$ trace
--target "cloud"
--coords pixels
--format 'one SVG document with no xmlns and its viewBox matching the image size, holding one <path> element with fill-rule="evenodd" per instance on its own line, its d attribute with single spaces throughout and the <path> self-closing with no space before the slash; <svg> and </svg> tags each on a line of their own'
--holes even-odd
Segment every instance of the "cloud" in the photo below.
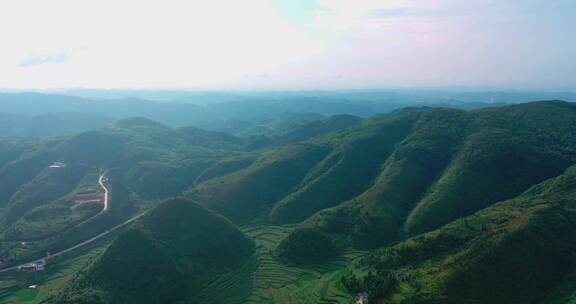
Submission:
<svg viewBox="0 0 576 304">
<path fill-rule="evenodd" d="M 574 82 L 576 74 L 574 55 L 576 51 L 573 29 L 576 25 L 576 0 L 526 0 L 522 1 L 494 0 L 261 0 L 240 1 L 220 0 L 85 0 L 18 0 L 0 9 L 0 35 L 2 42 L 0 61 L 0 87 L 189 87 L 222 88 L 259 86 L 296 87 L 329 86 L 361 87 L 384 85 L 464 84 L 509 83 L 523 81 L 564 84 Z M 322 77 L 323 75 L 345 75 L 343 79 Z"/>
<path fill-rule="evenodd" d="M 389 8 L 375 9 L 368 12 L 367 18 L 383 18 L 394 17 L 413 16 L 432 17 L 445 16 L 450 15 L 445 11 L 437 9 L 419 8 L 413 8 L 403 7 L 401 8 Z"/>
<path fill-rule="evenodd" d="M 45 53 L 33 53 L 19 62 L 18 67 L 24 67 L 36 65 L 55 63 L 62 63 L 71 60 L 73 56 L 72 52 L 59 51 L 61 52 Z"/>
</svg>

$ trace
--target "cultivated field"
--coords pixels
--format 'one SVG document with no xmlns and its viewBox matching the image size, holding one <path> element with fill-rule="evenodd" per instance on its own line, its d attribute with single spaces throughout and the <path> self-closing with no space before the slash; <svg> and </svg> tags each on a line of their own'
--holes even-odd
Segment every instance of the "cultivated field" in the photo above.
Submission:
<svg viewBox="0 0 576 304">
<path fill-rule="evenodd" d="M 219 277 L 206 286 L 205 292 L 194 297 L 204 303 L 235 304 L 243 303 L 252 304 L 285 304 L 296 303 L 301 304 L 335 303 L 349 304 L 355 296 L 348 293 L 340 283 L 340 278 L 343 273 L 341 269 L 352 259 L 360 255 L 362 251 L 347 251 L 342 255 L 321 265 L 300 266 L 287 264 L 276 257 L 274 252 L 278 243 L 294 229 L 295 225 L 284 225 L 280 226 L 261 224 L 255 224 L 241 228 L 247 235 L 254 239 L 256 246 L 256 252 L 252 259 L 242 267 L 224 276 Z"/>
<path fill-rule="evenodd" d="M 33 273 L 25 273 L 22 271 L 14 271 L 7 274 L 3 274 L 0 277 L 6 284 L 0 286 L 0 304 L 25 303 L 33 304 L 41 302 L 50 292 L 66 285 L 74 276 L 78 271 L 84 269 L 107 248 L 108 243 L 101 243 L 96 245 L 90 246 L 72 255 L 54 260 L 51 260 L 44 271 Z M 31 289 L 27 287 L 31 285 L 38 285 L 36 289 Z"/>
</svg>

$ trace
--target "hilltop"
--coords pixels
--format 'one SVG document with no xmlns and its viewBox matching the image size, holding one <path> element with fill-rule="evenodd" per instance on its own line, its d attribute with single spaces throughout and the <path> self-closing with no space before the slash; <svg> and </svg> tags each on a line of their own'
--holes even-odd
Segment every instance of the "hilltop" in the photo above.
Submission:
<svg viewBox="0 0 576 304">
<path fill-rule="evenodd" d="M 576 250 L 576 166 L 572 166 L 563 174 L 532 187 L 518 197 L 498 203 L 475 214 L 455 221 L 439 229 L 411 238 L 391 247 L 373 252 L 352 265 L 349 276 L 342 279 L 351 290 L 367 290 L 374 301 L 384 299 L 398 303 L 540 303 L 556 290 L 576 267 L 573 254 Z"/>
<path fill-rule="evenodd" d="M 576 174 L 576 104 L 559 101 L 541 101 L 529 103 L 473 110 L 425 107 L 412 107 L 363 119 L 346 114 L 306 121 L 315 115 L 286 115 L 303 120 L 290 126 L 289 120 L 267 121 L 266 143 L 260 146 L 229 134 L 190 127 L 176 129 L 143 117 L 118 121 L 99 129 L 72 136 L 39 141 L 23 140 L 0 141 L 0 177 L 19 172 L 12 179 L 0 179 L 4 201 L 2 245 L 7 258 L 19 252 L 18 239 L 38 235 L 46 226 L 54 231 L 96 211 L 88 207 L 63 216 L 70 197 L 90 187 L 98 173 L 92 168 L 106 168 L 112 195 L 110 215 L 118 222 L 146 209 L 150 212 L 112 242 L 109 248 L 73 280 L 73 284 L 53 294 L 50 303 L 224 303 L 229 304 L 286 303 L 351 303 L 356 295 L 367 291 L 370 303 L 564 303 L 573 297 L 576 272 L 574 257 Z M 52 172 L 45 166 L 56 159 L 69 165 Z M 33 243 L 38 249 L 63 243 L 44 241 Z M 58 219 L 58 225 L 45 225 L 46 218 Z M 57 239 L 64 240 L 76 235 L 68 231 Z M 185 198 L 164 200 L 174 195 Z M 79 164 L 90 165 L 81 171 Z"/>
<path fill-rule="evenodd" d="M 469 111 L 438 108 L 409 110 L 368 120 L 357 126 L 266 153 L 249 166 L 234 173 L 198 185 L 190 190 L 187 195 L 202 204 L 240 223 L 258 217 L 279 223 L 302 223 L 306 227 L 314 227 L 328 233 L 347 235 L 352 244 L 360 248 L 375 248 L 406 237 L 435 229 L 460 217 L 469 215 L 502 200 L 518 195 L 533 185 L 560 174 L 576 161 L 576 106 L 570 103 L 551 101 Z"/>
<path fill-rule="evenodd" d="M 384 91 L 334 92 L 311 91 L 279 92 L 215 92 L 167 91 L 77 90 L 73 91 L 47 92 L 0 92 L 1 113 L 0 136 L 34 137 L 56 135 L 68 135 L 102 127 L 109 122 L 134 117 L 143 117 L 163 123 L 171 127 L 192 126 L 215 131 L 224 131 L 240 137 L 278 131 L 296 122 L 309 122 L 329 116 L 344 114 L 366 117 L 379 113 L 384 113 L 408 106 L 442 106 L 469 109 L 489 106 L 502 105 L 485 102 L 495 97 L 504 102 L 511 102 L 533 100 L 537 98 L 557 98 L 574 99 L 574 94 L 566 93 L 533 92 L 529 93 L 481 92 L 472 93 L 438 92 L 388 92 Z"/>
<path fill-rule="evenodd" d="M 103 230 L 132 216 L 160 199 L 170 197 L 191 186 L 205 170 L 229 157 L 241 157 L 245 154 L 244 143 L 238 138 L 221 132 L 207 131 L 191 127 L 175 129 L 146 118 L 131 118 L 111 123 L 101 128 L 69 136 L 43 139 L 0 140 L 0 217 L 1 229 L 0 256 L 2 260 L 22 259 L 49 250 L 57 250 Z M 85 220 L 97 214 L 102 207 L 96 202 L 84 204 L 75 199 L 79 193 L 99 192 L 98 175 L 106 170 L 113 202 L 109 211 L 97 220 L 84 223 Z M 64 163 L 62 168 L 49 167 L 56 162 Z M 21 241 L 28 242 L 26 248 L 22 248 Z M 87 227 L 76 227 L 80 223 Z"/>
<path fill-rule="evenodd" d="M 76 279 L 68 289 L 50 299 L 47 303 L 174 303 L 193 299 L 195 295 L 210 279 L 240 266 L 248 260 L 254 251 L 254 244 L 224 218 L 190 201 L 182 199 L 172 199 L 162 203 L 135 224 L 133 228 L 119 236 L 93 265 Z"/>
</svg>

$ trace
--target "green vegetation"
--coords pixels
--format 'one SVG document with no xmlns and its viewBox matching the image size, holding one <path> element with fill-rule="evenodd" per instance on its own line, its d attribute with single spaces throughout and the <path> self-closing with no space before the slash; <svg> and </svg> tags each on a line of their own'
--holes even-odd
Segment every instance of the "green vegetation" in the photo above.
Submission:
<svg viewBox="0 0 576 304">
<path fill-rule="evenodd" d="M 337 255 L 337 250 L 331 240 L 318 231 L 311 229 L 297 229 L 282 241 L 277 248 L 277 255 L 297 264 L 312 264 L 324 262 Z"/>
<path fill-rule="evenodd" d="M 363 248 L 374 248 L 396 241 L 405 237 L 434 229 L 460 217 L 471 214 L 498 201 L 516 196 L 535 184 L 560 173 L 576 160 L 576 139 L 573 135 L 575 131 L 576 107 L 572 104 L 556 102 L 541 102 L 467 112 L 454 110 L 432 109 L 409 111 L 398 115 L 411 120 L 412 130 L 382 164 L 381 171 L 370 186 L 361 194 L 332 208 L 321 211 L 306 221 L 305 226 L 319 228 L 325 231 L 347 235 L 355 246 Z M 379 125 L 398 118 L 394 116 L 377 119 L 372 124 Z M 558 119 L 547 118 L 552 112 Z"/>
<path fill-rule="evenodd" d="M 277 132 L 269 137 L 269 143 L 275 145 L 284 145 L 306 140 L 332 132 L 344 129 L 360 124 L 362 120 L 356 116 L 350 115 L 343 114 L 339 115 L 335 115 L 324 119 L 314 120 L 298 124 L 292 120 L 292 126 L 286 128 L 286 130 L 282 132 Z"/>
<path fill-rule="evenodd" d="M 11 139 L 0 139 L 0 167 L 2 167 L 7 163 L 16 159 L 26 150 L 30 148 L 30 147 L 34 142 L 33 140 Z"/>
<path fill-rule="evenodd" d="M 242 266 L 253 253 L 253 243 L 223 217 L 219 216 L 190 201 L 183 199 L 172 199 L 162 203 L 136 224 L 134 228 L 121 235 L 92 267 L 72 284 L 70 288 L 55 296 L 49 303 L 172 303 L 193 297 L 210 278 Z"/>
<path fill-rule="evenodd" d="M 46 168 L 32 180 L 22 187 L 19 191 L 14 194 L 8 203 L 5 217 L 7 225 L 13 223 L 29 211 L 36 207 L 50 203 L 75 189 L 84 176 L 90 172 L 90 168 L 82 166 L 75 166 L 71 165 L 57 170 L 50 168 Z"/>
<path fill-rule="evenodd" d="M 553 291 L 549 293 L 549 296 L 541 303 L 546 304 L 572 304 L 576 303 L 576 272 L 566 275 Z"/>
<path fill-rule="evenodd" d="M 44 271 L 35 273 L 27 271 L 21 271 L 15 270 L 11 272 L 0 274 L 0 304 L 27 303 L 32 304 L 41 303 L 54 291 L 58 289 L 63 288 L 69 284 L 70 280 L 74 278 L 76 274 L 84 269 L 106 250 L 110 237 L 99 241 L 74 252 L 48 260 L 48 265 Z M 19 297 L 20 292 L 30 296 L 29 302 L 24 302 Z M 37 285 L 36 289 L 29 289 L 30 285 Z M 32 294 L 35 294 L 35 298 L 30 300 Z"/>
<path fill-rule="evenodd" d="M 25 148 L 10 156 L 10 159 L 4 159 L 4 164 L 0 169 L 0 203 L 3 207 L 10 198 L 16 192 L 24 185 L 31 180 L 55 160 L 58 160 L 58 148 L 59 140 L 48 140 L 32 144 Z"/>
<path fill-rule="evenodd" d="M 250 165 L 254 162 L 254 158 L 250 156 L 246 157 L 229 158 L 225 159 L 216 163 L 205 170 L 195 180 L 194 185 L 205 181 L 211 179 L 229 174 L 245 168 Z"/>
<path fill-rule="evenodd" d="M 257 265 L 251 276 L 254 285 L 251 296 L 244 302 L 229 302 L 227 303 L 272 304 L 295 304 L 338 303 L 346 304 L 350 303 L 352 296 L 341 285 L 339 278 L 341 270 L 345 265 L 363 253 L 359 251 L 345 250 L 338 256 L 315 264 L 296 264 L 286 263 L 286 260 L 276 255 L 277 249 L 281 240 L 285 239 L 294 228 L 294 225 L 268 225 L 261 223 L 250 223 L 243 229 L 245 233 L 254 239 L 256 246 L 256 259 Z M 210 303 L 221 303 L 219 302 L 206 302 Z"/>
<path fill-rule="evenodd" d="M 361 193 L 370 185 L 378 170 L 380 163 L 384 161 L 393 150 L 395 145 L 405 137 L 411 127 L 406 119 L 402 117 L 377 126 L 369 124 L 358 128 L 354 128 L 346 132 L 338 133 L 319 141 L 319 144 L 332 146 L 332 151 L 307 174 L 297 189 L 277 203 L 270 215 L 273 221 L 284 223 L 300 222 L 322 209 L 332 207 L 343 201 L 350 199 Z"/>
<path fill-rule="evenodd" d="M 33 301 L 37 296 L 38 295 L 38 291 L 36 289 L 24 288 L 20 289 L 12 294 L 9 298 L 2 300 L 0 303 L 6 304 L 17 303 L 29 303 Z"/>
<path fill-rule="evenodd" d="M 396 303 L 540 303 L 575 270 L 573 255 L 576 249 L 575 201 L 576 189 L 576 167 L 572 167 L 562 175 L 537 185 L 518 197 L 494 205 L 471 216 L 457 220 L 437 230 L 411 238 L 396 245 L 374 252 L 351 266 L 355 276 L 344 280 L 348 288 L 368 290 L 374 299 L 396 299 Z"/>
<path fill-rule="evenodd" d="M 352 115 L 344 114 L 337 115 L 331 116 L 322 120 L 313 121 L 303 125 L 295 128 L 285 135 L 292 141 L 299 141 L 325 134 L 335 131 L 344 129 L 360 124 L 362 120 L 358 117 Z"/>
<path fill-rule="evenodd" d="M 218 212 L 235 221 L 247 221 L 263 215 L 272 207 L 273 202 L 288 194 L 290 190 L 298 184 L 312 166 L 328 153 L 328 147 L 305 144 L 298 144 L 265 154 L 248 167 L 225 176 L 212 179 L 198 185 L 188 192 L 186 196 L 209 208 Z"/>
<path fill-rule="evenodd" d="M 214 160 L 204 159 L 187 160 L 166 162 L 150 161 L 142 161 L 138 163 L 129 170 L 125 176 L 126 182 L 132 186 L 133 190 L 146 199 L 163 198 L 172 196 L 181 192 L 191 186 L 196 178 L 209 166 L 213 164 Z"/>
<path fill-rule="evenodd" d="M 174 129 L 144 118 L 127 119 L 90 132 L 51 141 L 15 144 L 14 151 L 0 144 L 0 177 L 9 175 L 9 170 L 20 170 L 13 181 L 0 180 L 0 190 L 7 190 L 3 204 L 2 259 L 13 261 L 73 245 L 146 210 L 150 211 L 112 242 L 108 249 L 48 298 L 39 290 L 46 303 L 205 303 L 209 304 L 306 303 L 351 303 L 358 292 L 368 291 L 369 303 L 569 303 L 575 299 L 576 205 L 576 105 L 564 102 L 548 101 L 469 111 L 441 108 L 412 108 L 360 121 L 355 117 L 345 115 L 301 121 L 261 121 L 262 134 L 266 144 L 253 146 L 230 135 L 191 128 Z M 83 224 L 74 225 L 98 211 L 95 205 L 72 206 L 71 199 L 77 192 L 97 190 L 98 167 L 106 168 L 112 203 L 109 211 Z M 70 165 L 52 172 L 45 166 L 56 159 Z M 179 194 L 185 198 L 164 200 Z"/>
<path fill-rule="evenodd" d="M 86 113 L 72 113 L 66 112 L 56 113 L 50 112 L 39 115 L 29 115 L 10 113 L 0 113 L 0 137 L 41 137 L 63 135 L 68 135 L 98 128 L 113 120 L 103 116 Z"/>
<path fill-rule="evenodd" d="M 3 140 L 0 145 L 0 204 L 3 208 L 0 213 L 0 258 L 5 261 L 25 260 L 33 256 L 41 256 L 47 251 L 62 249 L 95 235 L 133 216 L 139 211 L 149 208 L 161 200 L 177 194 L 193 185 L 197 177 L 213 164 L 229 157 L 237 157 L 244 154 L 241 140 L 230 135 L 191 128 L 173 129 L 145 118 L 134 118 L 112 123 L 100 129 L 66 137 L 43 140 Z M 103 209 L 100 203 L 75 203 L 74 196 L 81 192 L 101 192 L 98 180 L 100 169 L 106 170 L 111 194 L 110 211 L 89 221 L 84 221 Z M 63 162 L 65 166 L 58 168 L 48 168 L 55 161 Z"/>
<path fill-rule="evenodd" d="M 376 248 L 424 232 L 432 230 L 463 216 L 472 214 L 499 201 L 517 196 L 534 184 L 558 175 L 576 161 L 576 106 L 569 103 L 552 101 L 531 103 L 471 111 L 438 108 L 426 109 L 408 109 L 394 114 L 375 117 L 353 127 L 321 136 L 310 141 L 266 152 L 249 166 L 233 173 L 198 184 L 186 193 L 188 197 L 228 217 L 235 222 L 243 223 L 259 217 L 278 223 L 303 223 L 302 227 L 312 227 L 328 233 L 344 236 L 355 248 Z"/>
</svg>

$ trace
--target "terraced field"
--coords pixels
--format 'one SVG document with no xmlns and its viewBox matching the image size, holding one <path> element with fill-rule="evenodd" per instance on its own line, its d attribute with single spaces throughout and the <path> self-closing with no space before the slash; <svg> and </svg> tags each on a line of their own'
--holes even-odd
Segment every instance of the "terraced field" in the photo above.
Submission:
<svg viewBox="0 0 576 304">
<path fill-rule="evenodd" d="M 58 289 L 62 286 L 66 285 L 79 271 L 85 269 L 106 250 L 109 245 L 108 243 L 102 243 L 100 244 L 96 244 L 67 257 L 57 258 L 51 261 L 52 265 L 46 268 L 46 274 L 47 279 L 38 286 L 39 295 L 34 303 L 40 303 L 45 297 L 49 295 L 50 291 Z"/>
<path fill-rule="evenodd" d="M 212 304 L 286 304 L 296 303 L 301 304 L 309 303 L 314 304 L 322 303 L 327 304 L 347 304 L 352 302 L 353 296 L 348 293 L 340 283 L 340 278 L 343 273 L 342 268 L 351 260 L 364 253 L 360 251 L 347 251 L 341 256 L 321 265 L 305 266 L 286 265 L 275 256 L 274 251 L 279 242 L 294 229 L 296 225 L 285 225 L 279 226 L 257 223 L 241 228 L 247 235 L 254 239 L 256 246 L 256 253 L 249 262 L 232 272 L 214 279 L 204 287 L 203 292 L 193 297 L 198 302 Z"/>
<path fill-rule="evenodd" d="M 353 298 L 343 287 L 340 282 L 343 267 L 351 260 L 364 253 L 360 251 L 347 251 L 342 255 L 321 265 L 303 266 L 288 265 L 278 259 L 274 254 L 277 244 L 294 229 L 296 225 L 288 225 L 278 226 L 262 224 L 256 224 L 241 228 L 249 236 L 254 239 L 256 246 L 256 251 L 253 257 L 241 267 L 229 273 L 215 278 L 204 287 L 202 293 L 194 295 L 196 302 L 211 304 L 285 304 L 297 303 L 350 304 Z M 68 283 L 75 273 L 88 265 L 106 249 L 107 244 L 103 243 L 79 252 L 73 257 L 69 257 L 60 261 L 54 261 L 43 274 L 34 299 L 26 302 L 31 304 L 41 302 L 48 294 L 50 290 L 55 290 Z M 10 290 L 10 295 L 16 290 L 26 291 L 24 282 L 10 286 L 4 286 L 4 290 Z M 0 304 L 21 303 L 14 297 L 0 297 Z M 27 280 L 26 284 L 32 284 L 34 280 Z"/>
<path fill-rule="evenodd" d="M 278 260 L 274 253 L 276 246 L 288 233 L 294 229 L 294 225 L 273 226 L 267 225 L 257 225 L 244 228 L 244 232 L 255 240 L 257 248 L 257 268 L 252 277 L 253 291 L 246 303 L 250 304 L 271 303 L 283 304 L 298 303 L 350 303 L 353 298 L 343 287 L 340 282 L 341 269 L 351 260 L 363 253 L 359 251 L 347 251 L 343 255 L 324 264 L 303 267 L 286 264 Z"/>
<path fill-rule="evenodd" d="M 219 277 L 213 280 L 204 287 L 202 293 L 194 295 L 194 299 L 199 303 L 216 304 L 236 304 L 243 303 L 246 298 L 252 293 L 252 273 L 257 269 L 257 259 L 254 255 L 250 260 L 250 261 L 238 269 L 225 275 Z"/>
<path fill-rule="evenodd" d="M 67 284 L 69 280 L 73 278 L 76 273 L 86 267 L 106 249 L 108 245 L 106 243 L 87 247 L 86 249 L 64 258 L 51 260 L 45 271 L 37 273 L 26 273 L 22 271 L 15 271 L 11 273 L 2 275 L 0 280 L 11 283 L 0 286 L 0 304 L 25 303 L 39 303 L 49 294 L 51 290 L 55 290 Z M 28 289 L 26 286 L 38 283 L 37 289 Z M 3 290 L 9 291 L 9 293 L 2 293 Z"/>
</svg>

